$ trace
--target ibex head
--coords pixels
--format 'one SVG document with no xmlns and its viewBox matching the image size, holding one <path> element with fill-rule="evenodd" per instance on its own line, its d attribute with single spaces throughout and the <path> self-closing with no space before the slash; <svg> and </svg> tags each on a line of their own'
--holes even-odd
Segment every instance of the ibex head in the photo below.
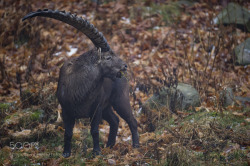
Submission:
<svg viewBox="0 0 250 166">
<path fill-rule="evenodd" d="M 120 59 L 112 50 L 110 50 L 106 52 L 101 52 L 100 48 L 98 51 L 98 54 L 99 58 L 98 65 L 99 65 L 103 76 L 106 77 L 111 78 L 112 80 L 116 77 L 120 78 L 122 76 L 122 72 L 125 72 L 127 70 L 127 66 L 125 62 Z"/>
<path fill-rule="evenodd" d="M 97 30 L 94 26 L 94 25 L 90 23 L 82 18 L 77 16 L 76 14 L 72 14 L 68 12 L 55 10 L 55 11 L 47 9 L 41 10 L 40 9 L 35 12 L 32 12 L 27 15 L 22 19 L 23 21 L 29 18 L 35 17 L 38 16 L 54 18 L 54 19 L 59 20 L 70 25 L 74 27 L 83 33 L 91 40 L 98 50 L 95 50 L 98 52 L 95 52 L 93 56 L 99 56 L 98 64 L 102 73 L 104 77 L 108 77 L 112 79 L 116 77 L 121 77 L 121 72 L 126 71 L 127 67 L 127 66 L 110 48 L 110 47 L 102 33 Z"/>
</svg>

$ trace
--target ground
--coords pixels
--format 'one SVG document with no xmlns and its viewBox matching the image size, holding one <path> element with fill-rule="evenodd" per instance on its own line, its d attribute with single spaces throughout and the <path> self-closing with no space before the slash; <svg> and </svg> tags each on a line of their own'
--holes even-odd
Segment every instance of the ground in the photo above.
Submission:
<svg viewBox="0 0 250 166">
<path fill-rule="evenodd" d="M 232 105 L 225 106 L 220 97 L 220 92 L 228 87 L 232 88 L 235 96 L 250 97 L 249 66 L 236 66 L 233 51 L 236 46 L 248 38 L 250 34 L 233 26 L 213 25 L 212 21 L 226 4 L 226 0 L 222 2 L 201 0 L 196 3 L 185 1 L 133 1 L 125 0 L 117 1 L 103 0 L 101 4 L 97 5 L 89 0 L 78 1 L 74 0 L 68 1 L 60 0 L 39 2 L 35 1 L 28 3 L 23 0 L 17 1 L 0 2 L 1 23 L 0 28 L 0 74 L 0 133 L 0 165 L 127 165 L 244 165 L 250 165 L 250 154 L 249 101 L 243 104 L 236 99 Z M 134 114 L 137 120 L 141 146 L 133 150 L 131 144 L 131 134 L 126 123 L 120 118 L 119 130 L 116 145 L 111 149 L 105 147 L 108 135 L 109 127 L 105 121 L 100 125 L 102 154 L 94 157 L 92 153 L 92 139 L 89 132 L 90 128 L 88 119 L 78 120 L 74 129 L 72 156 L 67 159 L 62 157 L 64 129 L 60 119 L 61 108 L 55 96 L 60 68 L 65 60 L 79 55 L 93 47 L 92 43 L 82 34 L 71 27 L 55 20 L 44 18 L 35 18 L 22 23 L 21 18 L 31 11 L 35 11 L 40 8 L 59 9 L 79 14 L 95 25 L 105 36 L 112 49 L 129 65 L 128 77 L 130 85 L 130 99 Z M 155 93 L 165 86 L 171 86 L 179 82 L 188 83 L 197 89 L 201 97 L 201 106 L 171 113 L 168 109 L 152 109 L 149 114 L 140 111 L 143 103 Z M 240 1 L 240 5 L 250 9 L 250 3 Z"/>
</svg>

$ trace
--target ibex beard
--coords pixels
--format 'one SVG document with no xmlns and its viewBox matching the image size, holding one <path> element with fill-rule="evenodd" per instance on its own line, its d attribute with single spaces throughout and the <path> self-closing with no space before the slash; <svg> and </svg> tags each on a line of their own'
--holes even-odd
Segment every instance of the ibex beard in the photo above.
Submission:
<svg viewBox="0 0 250 166">
<path fill-rule="evenodd" d="M 127 66 L 110 48 L 104 36 L 90 23 L 82 18 L 68 12 L 55 10 L 55 11 L 46 9 L 40 10 L 30 13 L 23 18 L 23 20 L 37 16 L 54 18 L 70 25 L 82 32 L 92 41 L 96 48 L 93 49 L 77 57 L 67 61 L 63 65 L 60 70 L 57 92 L 57 97 L 62 109 L 62 115 L 65 129 L 64 140 L 64 147 L 63 156 L 68 158 L 71 154 L 71 141 L 73 133 L 73 128 L 75 123 L 75 119 L 84 118 L 90 118 L 91 129 L 91 133 L 93 140 L 93 154 L 99 154 L 101 150 L 99 144 L 99 125 L 102 119 L 106 120 L 110 126 L 110 130 L 106 147 L 111 147 L 115 145 L 119 122 L 119 117 L 113 112 L 113 108 L 128 124 L 132 134 L 133 147 L 139 147 L 139 138 L 137 128 L 137 122 L 132 113 L 129 98 L 129 86 L 126 78 L 122 76 L 121 72 L 126 72 Z"/>
</svg>

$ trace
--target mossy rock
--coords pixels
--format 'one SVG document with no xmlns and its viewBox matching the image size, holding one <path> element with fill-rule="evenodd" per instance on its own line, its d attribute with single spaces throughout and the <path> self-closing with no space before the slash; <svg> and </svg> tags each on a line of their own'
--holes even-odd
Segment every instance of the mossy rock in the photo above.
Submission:
<svg viewBox="0 0 250 166">
<path fill-rule="evenodd" d="M 239 5 L 235 3 L 229 3 L 227 7 L 222 10 L 216 18 L 214 18 L 213 22 L 216 24 L 231 25 L 235 25 L 239 28 L 245 31 L 250 32 L 250 12 L 246 8 Z"/>
<path fill-rule="evenodd" d="M 223 107 L 226 107 L 234 104 L 235 97 L 233 91 L 233 89 L 228 87 L 227 88 L 221 91 L 220 94 L 220 100 Z"/>
<path fill-rule="evenodd" d="M 150 6 L 136 6 L 130 9 L 130 18 L 134 19 L 138 17 L 140 17 L 143 19 L 145 19 L 150 17 L 153 15 L 159 15 L 161 16 L 163 21 L 167 24 L 171 24 L 172 23 L 177 19 L 174 18 L 179 18 L 181 15 L 181 11 L 182 11 L 181 7 L 184 5 L 188 6 L 192 4 L 192 2 L 190 1 L 178 1 L 179 2 L 160 3 L 162 4 L 151 3 Z M 155 26 L 157 26 L 156 24 Z"/>
<path fill-rule="evenodd" d="M 196 107 L 200 106 L 200 96 L 198 92 L 195 88 L 190 85 L 182 83 L 179 83 L 176 89 L 174 88 L 166 88 L 163 90 L 158 93 L 160 94 L 155 94 L 143 104 L 142 111 L 146 111 L 146 112 L 151 109 L 156 109 L 160 111 L 161 110 L 165 108 L 173 111 L 174 110 L 187 110 L 191 107 Z"/>
<path fill-rule="evenodd" d="M 236 56 L 236 65 L 249 65 L 250 63 L 250 38 L 248 38 L 248 39 L 236 47 L 234 51 Z M 250 18 L 249 19 L 250 21 Z"/>
</svg>

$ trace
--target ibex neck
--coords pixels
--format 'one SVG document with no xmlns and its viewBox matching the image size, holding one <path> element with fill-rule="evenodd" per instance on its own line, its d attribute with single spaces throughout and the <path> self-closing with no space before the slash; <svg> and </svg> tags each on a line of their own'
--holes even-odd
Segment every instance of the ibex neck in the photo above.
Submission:
<svg viewBox="0 0 250 166">
<path fill-rule="evenodd" d="M 71 107 L 83 107 L 87 109 L 92 103 L 90 102 L 95 101 L 95 100 L 102 85 L 103 80 L 100 69 L 99 68 L 95 63 L 91 62 L 92 61 L 91 56 L 91 51 L 88 52 L 84 54 L 83 55 L 75 59 L 73 59 L 65 63 L 61 69 L 59 78 L 57 95 L 60 102 L 61 103 L 67 103 L 67 106 Z M 78 110 L 77 108 L 75 109 Z"/>
</svg>

